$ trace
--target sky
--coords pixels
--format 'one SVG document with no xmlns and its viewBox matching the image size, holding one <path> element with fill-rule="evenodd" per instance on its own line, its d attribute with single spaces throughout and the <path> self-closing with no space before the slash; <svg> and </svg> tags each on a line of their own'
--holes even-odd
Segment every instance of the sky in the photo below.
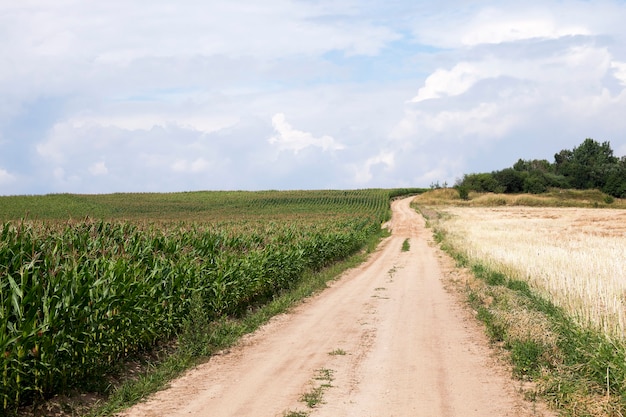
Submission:
<svg viewBox="0 0 626 417">
<path fill-rule="evenodd" d="M 436 183 L 452 185 L 466 173 L 485 172 L 511 167 L 519 158 L 552 160 L 557 151 L 575 148 L 587 138 L 610 142 L 617 157 L 626 154 L 626 1 L 510 0 L 489 1 L 349 0 L 106 0 L 0 0 L 0 195 L 66 193 L 159 192 L 206 190 L 334 189 L 426 187 Z"/>
</svg>

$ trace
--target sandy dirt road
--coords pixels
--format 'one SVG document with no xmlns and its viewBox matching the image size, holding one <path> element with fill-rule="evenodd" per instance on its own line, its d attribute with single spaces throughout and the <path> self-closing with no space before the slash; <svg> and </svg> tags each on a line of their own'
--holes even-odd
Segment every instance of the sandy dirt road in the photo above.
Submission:
<svg viewBox="0 0 626 417">
<path fill-rule="evenodd" d="M 121 414 L 126 417 L 186 416 L 239 417 L 285 416 L 288 412 L 305 411 L 311 416 L 399 417 L 434 416 L 492 417 L 544 415 L 523 399 L 517 389 L 519 383 L 510 379 L 510 372 L 498 365 L 480 328 L 456 296 L 445 290 L 439 250 L 429 243 L 431 233 L 424 228 L 424 220 L 409 207 L 410 198 L 393 202 L 392 236 L 386 239 L 365 264 L 346 273 L 328 289 L 286 314 L 279 316 L 235 347 L 213 358 L 172 383 L 170 387 Z M 323 369 L 334 378 L 323 394 L 323 403 L 311 409 L 301 401 L 302 394 L 311 391 L 325 381 L 315 380 Z M 411 249 L 405 253 L 401 249 L 404 239 L 409 239 Z"/>
</svg>

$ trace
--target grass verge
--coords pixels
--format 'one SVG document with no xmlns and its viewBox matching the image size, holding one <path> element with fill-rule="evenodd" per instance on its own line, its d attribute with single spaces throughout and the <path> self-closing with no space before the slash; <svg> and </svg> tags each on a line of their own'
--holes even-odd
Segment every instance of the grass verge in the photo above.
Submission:
<svg viewBox="0 0 626 417">
<path fill-rule="evenodd" d="M 490 340 L 505 353 L 512 366 L 514 377 L 533 382 L 526 393 L 528 398 L 541 398 L 562 414 L 568 416 L 626 416 L 626 346 L 596 331 L 580 327 L 563 310 L 535 292 L 525 281 L 511 278 L 502 272 L 488 268 L 479 260 L 471 259 L 449 244 L 444 233 L 435 227 L 433 234 L 435 239 L 440 245 L 456 262 L 458 267 L 467 269 L 471 274 L 463 286 L 469 304 L 474 310 L 478 319 L 483 322 Z"/>
<path fill-rule="evenodd" d="M 88 416 L 93 417 L 110 416 L 137 403 L 151 394 L 165 387 L 169 382 L 186 370 L 208 360 L 211 354 L 234 345 L 243 335 L 253 332 L 275 315 L 283 313 L 304 299 L 326 288 L 328 282 L 338 278 L 341 273 L 362 263 L 377 246 L 381 239 L 389 235 L 388 231 L 383 229 L 380 234 L 371 238 L 364 250 L 318 272 L 307 272 L 292 289 L 281 294 L 268 303 L 236 319 L 225 317 L 217 321 L 208 322 L 202 300 L 194 299 L 192 311 L 178 340 L 178 347 L 175 352 L 157 363 L 151 364 L 137 377 L 123 383 L 113 390 L 106 401 L 91 409 Z"/>
</svg>

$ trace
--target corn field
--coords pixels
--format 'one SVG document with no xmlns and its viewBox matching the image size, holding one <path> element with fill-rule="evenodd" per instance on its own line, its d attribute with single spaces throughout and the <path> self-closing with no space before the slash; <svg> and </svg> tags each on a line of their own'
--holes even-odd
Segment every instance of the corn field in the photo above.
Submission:
<svg viewBox="0 0 626 417">
<path fill-rule="evenodd" d="M 0 409 L 8 410 L 22 404 L 66 390 L 90 378 L 105 374 L 112 364 L 132 353 L 176 336 L 189 312 L 191 298 L 198 294 L 213 318 L 243 313 L 249 306 L 269 300 L 274 294 L 293 285 L 306 270 L 317 270 L 362 248 L 367 239 L 380 230 L 380 224 L 388 217 L 390 190 L 363 190 L 358 191 L 231 193 L 206 193 L 205 207 L 200 205 L 198 195 L 193 202 L 208 218 L 200 222 L 182 195 L 179 203 L 162 209 L 166 214 L 154 222 L 140 212 L 155 210 L 154 205 L 136 206 L 119 204 L 120 210 L 128 219 L 70 220 L 59 215 L 56 219 L 36 220 L 6 220 L 0 227 L 0 368 L 1 374 Z"/>
</svg>

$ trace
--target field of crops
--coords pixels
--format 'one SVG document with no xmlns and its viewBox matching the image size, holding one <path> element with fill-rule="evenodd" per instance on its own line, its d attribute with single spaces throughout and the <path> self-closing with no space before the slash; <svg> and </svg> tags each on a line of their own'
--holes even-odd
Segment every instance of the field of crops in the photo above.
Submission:
<svg viewBox="0 0 626 417">
<path fill-rule="evenodd" d="M 240 314 L 251 306 L 269 300 L 277 293 L 292 286 L 306 270 L 317 270 L 362 248 L 366 241 L 380 231 L 380 225 L 389 216 L 389 198 L 416 190 L 357 190 L 353 191 L 322 191 L 210 192 L 163 194 L 63 195 L 0 198 L 0 287 L 0 410 L 8 410 L 21 403 L 62 391 L 105 372 L 113 363 L 135 351 L 148 348 L 158 341 L 174 337 L 189 313 L 191 300 L 198 298 L 211 317 Z"/>
<path fill-rule="evenodd" d="M 527 281 L 540 292 L 557 305 L 563 307 L 583 327 L 596 329 L 609 337 L 623 340 L 626 329 L 626 210 L 594 209 L 513 207 L 503 208 L 469 208 L 449 207 L 442 210 L 443 217 L 436 226 L 445 233 L 447 241 L 470 259 L 479 260 L 495 270 L 503 271 L 509 276 Z"/>
</svg>

